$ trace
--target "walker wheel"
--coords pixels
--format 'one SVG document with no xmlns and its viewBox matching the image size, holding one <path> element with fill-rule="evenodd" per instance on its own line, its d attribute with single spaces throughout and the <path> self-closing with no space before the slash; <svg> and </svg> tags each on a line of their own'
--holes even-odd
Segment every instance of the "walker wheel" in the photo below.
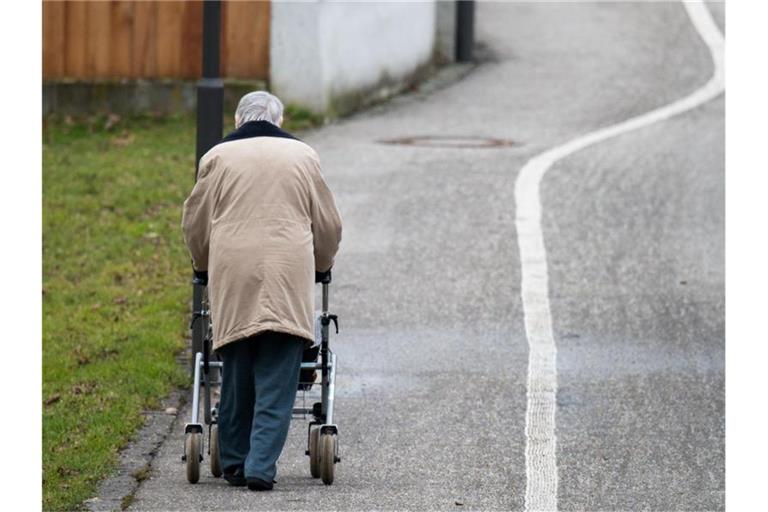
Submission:
<svg viewBox="0 0 768 512">
<path fill-rule="evenodd" d="M 202 434 L 195 432 L 188 432 L 185 437 L 186 474 L 188 482 L 193 484 L 198 482 L 200 473 L 201 449 Z"/>
<path fill-rule="evenodd" d="M 310 428 L 309 445 L 310 471 L 312 478 L 320 478 L 321 474 L 320 465 L 320 450 L 319 446 L 320 428 L 315 426 Z"/>
<path fill-rule="evenodd" d="M 222 476 L 222 471 L 220 463 L 219 446 L 219 441 L 218 428 L 217 424 L 213 424 L 210 430 L 209 447 L 210 469 L 212 475 L 217 478 Z"/>
<path fill-rule="evenodd" d="M 319 436 L 320 458 L 320 471 L 322 480 L 325 485 L 331 485 L 334 480 L 334 473 L 336 458 L 336 435 L 332 434 L 323 434 Z"/>
</svg>

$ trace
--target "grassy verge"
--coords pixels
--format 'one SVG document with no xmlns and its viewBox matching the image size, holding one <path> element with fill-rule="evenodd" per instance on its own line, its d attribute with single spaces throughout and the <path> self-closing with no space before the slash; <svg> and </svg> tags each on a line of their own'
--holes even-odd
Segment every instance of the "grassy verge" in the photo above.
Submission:
<svg viewBox="0 0 768 512">
<path fill-rule="evenodd" d="M 195 129 L 192 117 L 119 119 L 105 116 L 79 121 L 51 118 L 45 121 L 43 136 L 43 510 L 71 510 L 81 508 L 83 501 L 95 493 L 98 482 L 115 468 L 118 451 L 143 422 L 142 411 L 159 406 L 159 400 L 174 387 L 187 384 L 189 379 L 174 359 L 184 347 L 188 316 L 189 284 L 189 259 L 180 232 L 181 204 L 193 185 Z M 297 108 L 286 112 L 286 129 L 293 130 L 314 126 L 319 120 Z"/>
</svg>

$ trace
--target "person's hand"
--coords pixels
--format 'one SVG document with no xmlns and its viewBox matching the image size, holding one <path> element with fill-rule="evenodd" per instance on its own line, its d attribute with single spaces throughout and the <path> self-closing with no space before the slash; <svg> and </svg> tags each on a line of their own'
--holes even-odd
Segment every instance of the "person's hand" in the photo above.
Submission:
<svg viewBox="0 0 768 512">
<path fill-rule="evenodd" d="M 331 269 L 328 270 L 324 272 L 320 272 L 316 271 L 315 274 L 315 282 L 318 283 L 330 283 L 331 281 Z"/>
<path fill-rule="evenodd" d="M 193 283 L 203 286 L 207 286 L 208 282 L 208 271 L 203 271 L 194 270 L 194 276 Z"/>
</svg>

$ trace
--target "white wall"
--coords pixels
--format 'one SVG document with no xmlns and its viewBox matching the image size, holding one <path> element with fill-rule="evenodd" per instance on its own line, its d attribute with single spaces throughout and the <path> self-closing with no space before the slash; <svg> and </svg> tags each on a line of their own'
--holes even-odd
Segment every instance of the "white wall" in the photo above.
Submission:
<svg viewBox="0 0 768 512">
<path fill-rule="evenodd" d="M 436 27 L 436 7 L 434 1 L 405 2 L 338 2 L 318 1 L 302 3 L 273 1 L 271 9 L 270 88 L 286 103 L 299 103 L 318 112 L 325 112 L 332 104 L 334 99 L 358 92 L 368 92 L 385 82 L 394 83 L 407 80 L 414 71 L 431 61 L 434 55 Z"/>
</svg>

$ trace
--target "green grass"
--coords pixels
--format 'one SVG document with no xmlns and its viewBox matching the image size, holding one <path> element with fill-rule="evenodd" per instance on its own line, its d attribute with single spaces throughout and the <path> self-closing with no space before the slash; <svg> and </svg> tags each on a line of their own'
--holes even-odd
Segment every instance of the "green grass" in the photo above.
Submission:
<svg viewBox="0 0 768 512">
<path fill-rule="evenodd" d="M 52 117 L 45 120 L 43 134 L 43 510 L 72 510 L 82 508 L 82 502 L 95 494 L 99 481 L 116 467 L 117 453 L 143 423 L 142 411 L 156 407 L 174 387 L 188 385 L 188 376 L 175 359 L 184 347 L 187 334 L 190 266 L 180 227 L 182 202 L 193 186 L 195 130 L 193 118 L 185 116 L 158 119 L 138 117 L 115 122 L 104 116 L 77 121 Z M 286 129 L 293 130 L 314 126 L 320 120 L 303 110 L 292 108 L 286 112 Z"/>
</svg>

